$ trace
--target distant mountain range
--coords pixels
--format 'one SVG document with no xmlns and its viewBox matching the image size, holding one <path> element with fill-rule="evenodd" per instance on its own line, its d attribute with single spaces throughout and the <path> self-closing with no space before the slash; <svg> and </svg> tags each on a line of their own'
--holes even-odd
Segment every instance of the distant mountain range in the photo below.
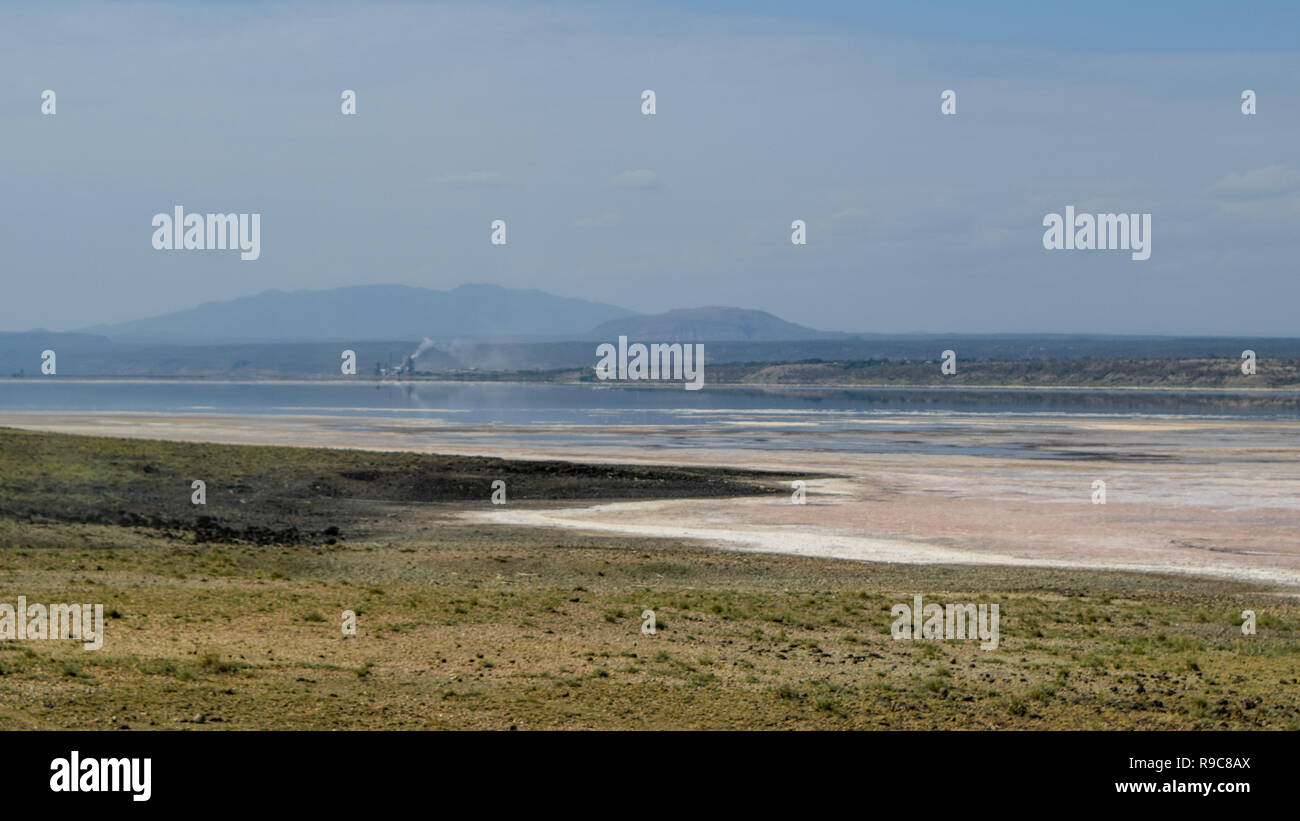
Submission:
<svg viewBox="0 0 1300 821">
<path fill-rule="evenodd" d="M 248 342 L 350 340 L 354 341 L 435 338 L 466 338 L 523 340 L 580 334 L 600 323 L 633 313 L 623 308 L 585 300 L 560 297 L 536 290 L 513 289 L 492 285 L 463 285 L 447 292 L 401 285 L 365 285 L 317 291 L 269 291 L 224 302 L 211 302 L 189 309 L 123 323 L 93 326 L 82 330 L 122 341 L 198 344 Z"/>
<path fill-rule="evenodd" d="M 753 342 L 830 339 L 846 337 L 793 324 L 765 312 L 724 307 L 682 309 L 648 317 L 608 304 L 492 285 L 463 285 L 447 292 L 401 285 L 365 285 L 318 291 L 270 291 L 225 302 L 209 302 L 194 308 L 121 323 L 82 328 L 84 333 L 101 335 L 118 342 L 165 343 L 194 345 L 263 342 L 367 341 L 401 339 L 505 341 L 546 341 L 604 339 L 623 335 L 648 341 L 683 342 L 726 341 Z"/>
</svg>

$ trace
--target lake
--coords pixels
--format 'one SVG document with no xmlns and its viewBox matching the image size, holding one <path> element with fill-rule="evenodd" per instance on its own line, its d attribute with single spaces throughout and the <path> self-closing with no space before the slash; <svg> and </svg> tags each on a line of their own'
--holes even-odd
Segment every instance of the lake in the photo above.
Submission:
<svg viewBox="0 0 1300 821">
<path fill-rule="evenodd" d="M 1075 458 L 1070 446 L 1044 446 L 1057 417 L 1109 419 L 1168 418 L 1184 425 L 1200 420 L 1300 422 L 1300 392 L 894 388 L 761 388 L 708 386 L 697 392 L 676 387 L 428 382 L 224 382 L 196 380 L 90 380 L 52 378 L 0 379 L 0 412 L 214 414 L 334 417 L 334 428 L 362 434 L 385 430 L 384 419 L 401 419 L 408 433 L 410 423 L 426 423 L 442 435 L 482 437 L 535 445 L 584 443 L 594 447 L 696 448 L 795 449 L 871 453 L 919 452 L 1038 458 Z M 992 436 L 991 423 L 1003 430 Z"/>
<path fill-rule="evenodd" d="M 1047 414 L 1158 415 L 1300 419 L 1300 391 L 1198 391 L 1069 389 L 748 387 L 708 386 L 699 391 L 686 391 L 678 386 L 582 385 L 446 382 L 254 382 L 194 380 L 68 379 L 32 377 L 0 380 L 0 410 L 189 412 L 361 416 L 455 415 L 455 421 L 509 424 L 697 424 L 709 418 L 769 413 L 775 421 L 811 413 L 819 416 L 889 414 Z"/>
</svg>

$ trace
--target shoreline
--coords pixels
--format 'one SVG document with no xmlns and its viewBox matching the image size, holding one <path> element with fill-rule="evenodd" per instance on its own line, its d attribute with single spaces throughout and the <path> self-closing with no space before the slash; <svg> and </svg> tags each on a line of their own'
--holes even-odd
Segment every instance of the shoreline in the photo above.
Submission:
<svg viewBox="0 0 1300 821">
<path fill-rule="evenodd" d="M 735 446 L 729 436 L 752 436 L 753 432 L 686 427 L 672 434 L 684 444 L 669 448 L 639 447 L 626 441 L 638 429 L 613 430 L 583 425 L 518 427 L 352 416 L 127 413 L 21 414 L 0 412 L 0 426 L 125 438 L 497 457 L 520 461 L 562 461 L 700 468 L 734 467 L 837 478 L 809 480 L 807 505 L 793 505 L 788 498 L 710 500 L 668 499 L 575 507 L 560 501 L 543 509 L 504 509 L 475 515 L 500 524 L 695 540 L 726 550 L 873 562 L 1090 569 L 1120 572 L 1172 572 L 1300 587 L 1300 548 L 1289 535 L 1300 531 L 1300 499 L 1293 493 L 1299 476 L 1294 424 L 1244 420 L 1182 426 L 1159 420 L 1130 419 L 1110 426 L 1088 417 L 1062 417 L 1038 426 L 989 419 L 987 425 L 953 424 L 925 434 L 939 441 L 1049 439 L 1064 451 L 1090 454 L 1082 461 L 907 452 L 851 453 L 814 449 L 827 438 L 815 428 L 788 437 L 810 437 L 803 447 L 756 449 Z M 1090 504 L 1092 481 L 1104 475 L 1111 489 L 1105 506 Z M 915 436 L 908 426 L 877 419 L 884 435 Z M 557 436 L 565 441 L 538 441 L 538 435 Z"/>
<path fill-rule="evenodd" d="M 435 378 L 409 380 L 335 377 L 247 379 L 193 376 L 97 376 L 77 375 L 48 377 L 36 375 L 21 377 L 11 375 L 0 377 L 0 383 L 96 384 L 101 383 L 136 384 L 278 385 L 365 385 L 369 386 L 466 385 L 497 385 L 519 387 L 543 386 L 678 391 L 682 390 L 682 383 L 647 380 L 612 382 L 563 381 L 512 379 L 457 379 Z M 707 388 L 769 391 L 784 390 L 847 390 L 957 392 L 967 391 L 1060 392 L 1115 394 L 1139 392 L 1178 394 L 1300 395 L 1300 387 L 1264 387 L 1164 386 L 1136 385 L 1130 386 L 959 384 L 952 385 L 877 383 L 781 383 L 705 382 Z"/>
<path fill-rule="evenodd" d="M 1117 483 L 1114 505 L 1067 504 L 1080 478 L 1069 465 L 933 455 L 653 449 L 564 443 L 613 464 L 558 464 L 556 448 L 532 447 L 541 462 L 523 462 L 517 441 L 432 434 L 428 424 L 388 425 L 369 431 L 330 419 L 226 418 L 172 420 L 171 439 L 267 439 L 265 449 L 158 441 L 167 420 L 113 417 L 132 438 L 61 436 L 0 429 L 0 575 L 31 600 L 105 602 L 105 654 L 57 642 L 6 656 L 0 683 L 0 726 L 54 729 L 165 728 L 195 723 L 218 729 L 784 728 L 833 729 L 1298 729 L 1300 716 L 1293 659 L 1300 620 L 1297 587 L 1277 583 L 1278 562 L 1293 570 L 1296 558 L 1234 548 L 1225 539 L 1286 542 L 1295 531 L 1293 513 L 1260 499 L 1253 467 L 1245 487 L 1202 498 L 1190 487 L 1171 509 L 1168 477 L 1147 477 L 1156 504 L 1122 499 L 1139 488 Z M 995 651 L 974 640 L 919 644 L 895 640 L 893 606 L 919 596 L 932 603 L 991 603 L 1002 608 Z M 1224 526 L 1225 540 L 1205 532 L 1173 549 L 1182 561 L 1157 555 L 1170 529 Z M 415 454 L 411 451 L 499 450 L 510 462 Z M 793 506 L 783 483 L 795 475 L 807 480 L 807 504 Z M 1202 469 L 1186 450 L 1177 455 L 1176 482 Z M 489 483 L 502 477 L 511 491 L 504 507 L 489 500 Z M 844 467 L 841 475 L 809 476 L 809 459 Z M 207 507 L 193 508 L 192 477 L 206 480 Z M 307 437 L 336 450 L 282 446 Z M 356 616 L 356 634 L 339 630 L 339 614 Z M 792 470 L 764 475 L 751 466 L 759 462 Z M 1248 612 L 1258 615 L 1258 633 L 1242 630 Z M 81 417 L 84 426 L 112 427 L 103 417 Z M 649 611 L 658 632 L 642 632 Z M 636 467 L 655 461 L 688 468 Z M 1135 455 L 1127 433 L 1120 450 Z"/>
</svg>

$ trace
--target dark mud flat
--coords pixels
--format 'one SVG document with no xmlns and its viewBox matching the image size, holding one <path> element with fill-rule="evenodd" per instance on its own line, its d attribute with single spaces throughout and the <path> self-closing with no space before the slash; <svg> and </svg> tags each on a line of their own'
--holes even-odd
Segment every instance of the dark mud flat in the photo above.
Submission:
<svg viewBox="0 0 1300 821">
<path fill-rule="evenodd" d="M 154 529 L 174 538 L 205 542 L 269 544 L 330 544 L 355 535 L 376 512 L 393 504 L 490 503 L 493 481 L 505 480 L 508 502 L 723 497 L 788 492 L 788 477 L 760 471 L 631 466 L 305 448 L 235 446 L 79 436 L 0 429 L 0 517 L 26 522 L 99 524 Z M 192 503 L 194 480 L 206 483 L 206 505 Z"/>
</svg>

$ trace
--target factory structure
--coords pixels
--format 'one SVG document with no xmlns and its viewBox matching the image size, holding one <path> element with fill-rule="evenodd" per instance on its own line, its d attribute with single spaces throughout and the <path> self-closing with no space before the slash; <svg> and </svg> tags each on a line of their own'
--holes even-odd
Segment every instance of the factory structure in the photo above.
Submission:
<svg viewBox="0 0 1300 821">
<path fill-rule="evenodd" d="M 377 377 L 395 377 L 416 375 L 415 362 L 416 358 L 414 354 L 408 356 L 401 360 L 398 365 L 394 366 L 392 356 L 390 353 L 387 365 L 381 362 L 376 362 L 374 372 Z"/>
</svg>

